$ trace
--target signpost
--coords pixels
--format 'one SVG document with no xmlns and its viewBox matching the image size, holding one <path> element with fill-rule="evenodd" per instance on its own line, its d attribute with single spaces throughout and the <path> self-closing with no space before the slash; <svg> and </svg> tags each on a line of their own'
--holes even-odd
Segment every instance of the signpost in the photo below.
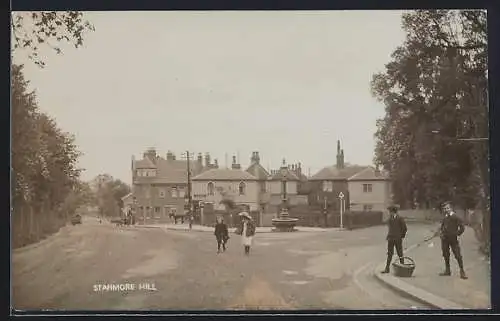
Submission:
<svg viewBox="0 0 500 321">
<path fill-rule="evenodd" d="M 344 207 L 344 197 L 345 197 L 343 193 L 341 191 L 338 196 L 340 200 L 340 227 L 342 230 L 343 226 L 343 212 L 345 208 Z"/>
</svg>

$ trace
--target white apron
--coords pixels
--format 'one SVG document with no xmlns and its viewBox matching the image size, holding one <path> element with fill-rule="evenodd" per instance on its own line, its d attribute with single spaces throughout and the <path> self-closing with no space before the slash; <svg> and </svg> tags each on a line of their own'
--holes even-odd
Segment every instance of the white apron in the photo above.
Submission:
<svg viewBox="0 0 500 321">
<path fill-rule="evenodd" d="M 251 246 L 252 244 L 253 235 L 248 237 L 246 236 L 247 226 L 247 222 L 244 222 L 243 226 L 242 237 L 242 244 L 245 246 Z"/>
</svg>

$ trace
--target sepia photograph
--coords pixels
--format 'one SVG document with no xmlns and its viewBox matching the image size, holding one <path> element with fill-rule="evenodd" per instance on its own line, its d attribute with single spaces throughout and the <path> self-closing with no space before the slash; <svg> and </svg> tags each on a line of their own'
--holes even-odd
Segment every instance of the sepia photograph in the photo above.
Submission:
<svg viewBox="0 0 500 321">
<path fill-rule="evenodd" d="M 490 192 L 487 10 L 428 10 L 122 11 L 15 11 L 11 13 L 11 313 L 50 311 L 236 311 L 455 310 L 491 309 L 490 228 L 491 199 Z"/>
</svg>

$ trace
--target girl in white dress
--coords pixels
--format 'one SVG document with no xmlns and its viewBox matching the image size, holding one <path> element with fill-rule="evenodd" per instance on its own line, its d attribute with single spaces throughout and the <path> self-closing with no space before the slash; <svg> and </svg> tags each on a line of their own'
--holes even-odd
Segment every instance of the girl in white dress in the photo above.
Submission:
<svg viewBox="0 0 500 321">
<path fill-rule="evenodd" d="M 251 216 L 246 212 L 243 212 L 239 214 L 242 219 L 239 227 L 236 233 L 242 236 L 242 244 L 244 247 L 244 252 L 247 256 L 248 254 L 249 256 L 251 244 L 252 246 L 253 237 L 255 234 L 255 225 Z"/>
</svg>

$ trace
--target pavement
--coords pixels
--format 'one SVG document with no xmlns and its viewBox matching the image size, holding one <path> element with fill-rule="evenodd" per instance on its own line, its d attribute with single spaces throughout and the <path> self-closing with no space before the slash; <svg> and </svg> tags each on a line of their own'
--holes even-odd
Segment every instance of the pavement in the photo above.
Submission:
<svg viewBox="0 0 500 321">
<path fill-rule="evenodd" d="M 148 224 L 146 225 L 137 225 L 137 227 L 142 228 L 161 228 L 169 230 L 186 231 L 190 230 L 188 224 Z M 341 230 L 337 228 L 330 228 L 304 227 L 296 227 L 296 232 L 323 232 L 337 230 Z M 208 226 L 197 225 L 193 225 L 191 230 L 199 232 L 214 232 L 214 227 Z M 269 233 L 273 232 L 273 227 L 256 227 L 256 233 Z M 228 228 L 229 233 L 234 233 L 236 230 L 236 228 Z"/>
<path fill-rule="evenodd" d="M 451 254 L 452 276 L 444 277 L 438 274 L 444 270 L 444 264 L 442 256 L 439 238 L 435 238 L 425 243 L 408 248 L 404 253 L 415 261 L 415 269 L 411 278 L 400 278 L 391 274 L 380 274 L 385 265 L 385 261 L 379 264 L 374 272 L 375 276 L 382 282 L 393 289 L 414 299 L 438 309 L 491 309 L 490 290 L 491 284 L 490 261 L 483 256 L 478 250 L 479 246 L 472 228 L 467 227 L 460 239 L 462 254 L 468 279 L 464 280 L 460 279 L 458 265 Z M 433 230 L 437 229 L 438 225 L 434 225 Z"/>
<path fill-rule="evenodd" d="M 401 295 L 381 284 L 373 275 L 373 270 L 385 256 L 385 225 L 350 231 L 338 230 L 286 233 L 258 233 L 255 237 L 250 256 L 245 256 L 238 235 L 231 236 L 226 253 L 216 254 L 216 239 L 212 233 L 195 233 L 158 228 L 121 227 L 84 217 L 82 225 L 66 227 L 59 233 L 37 246 L 14 251 L 12 255 L 12 307 L 23 310 L 43 309 L 50 310 L 222 310 L 256 309 L 305 310 L 331 310 L 430 309 L 429 305 Z M 408 245 L 416 243 L 428 234 L 429 227 L 425 225 L 409 225 Z"/>
</svg>

